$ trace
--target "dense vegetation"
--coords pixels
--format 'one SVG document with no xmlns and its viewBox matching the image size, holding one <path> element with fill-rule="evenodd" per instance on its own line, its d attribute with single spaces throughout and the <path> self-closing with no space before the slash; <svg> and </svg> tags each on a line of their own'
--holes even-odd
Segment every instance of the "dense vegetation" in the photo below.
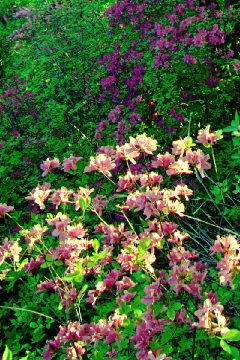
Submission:
<svg viewBox="0 0 240 360">
<path fill-rule="evenodd" d="M 58 0 L 3 0 L 0 4 L 0 177 L 1 184 L 0 203 L 0 356 L 1 360 L 60 359 L 137 359 L 142 360 L 183 359 L 240 359 L 240 289 L 240 247 L 239 238 L 240 192 L 239 53 L 239 1 L 209 0 L 120 0 L 116 1 Z"/>
</svg>

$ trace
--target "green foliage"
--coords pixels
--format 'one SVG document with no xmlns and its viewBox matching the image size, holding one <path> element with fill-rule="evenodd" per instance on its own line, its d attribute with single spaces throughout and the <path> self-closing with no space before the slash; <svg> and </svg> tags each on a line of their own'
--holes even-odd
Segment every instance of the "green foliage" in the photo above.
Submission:
<svg viewBox="0 0 240 360">
<path fill-rule="evenodd" d="M 146 1 L 146 6 L 136 11 L 135 6 L 143 3 L 139 0 L 128 3 L 112 1 L 60 0 L 1 0 L 0 5 L 0 176 L 1 188 L 0 203 L 15 206 L 15 212 L 0 212 L 1 237 L 0 248 L 1 329 L 4 334 L 0 340 L 0 351 L 3 360 L 18 359 L 22 360 L 41 359 L 44 351 L 49 352 L 46 358 L 65 359 L 67 350 L 69 358 L 116 359 L 157 358 L 164 354 L 174 360 L 190 358 L 212 360 L 239 359 L 240 274 L 236 252 L 227 248 L 213 256 L 213 240 L 219 235 L 223 242 L 226 237 L 236 245 L 239 233 L 240 154 L 239 101 L 238 9 L 235 5 L 228 9 L 224 1 L 216 1 L 216 10 L 202 5 L 203 17 L 197 22 L 191 22 L 182 31 L 182 37 L 197 36 L 199 31 L 211 32 L 216 23 L 219 31 L 225 31 L 224 43 L 185 46 L 178 38 L 176 48 L 170 52 L 167 66 L 154 66 L 160 44 L 152 46 L 152 41 L 162 38 L 156 31 L 160 23 L 165 27 L 169 26 L 168 14 L 178 14 L 179 22 L 192 19 L 198 12 L 189 5 L 184 11 L 175 9 L 180 3 L 166 0 L 159 2 Z M 212 168 L 209 172 L 198 162 L 191 164 L 192 174 L 178 173 L 172 178 L 161 167 L 153 170 L 164 179 L 155 190 L 151 183 L 146 187 L 139 178 L 151 179 L 153 157 L 142 148 L 136 160 L 118 159 L 110 177 L 102 171 L 89 174 L 83 171 L 97 153 L 111 150 L 99 146 L 121 146 L 125 139 L 147 132 L 149 146 L 154 139 L 158 140 L 157 155 L 172 151 L 172 141 L 188 137 L 185 151 L 198 149 L 199 142 L 194 142 L 199 128 L 209 125 L 224 135 L 213 150 L 214 141 L 205 143 L 204 153 L 212 158 Z M 155 197 L 164 189 L 170 195 L 180 183 L 195 189 L 191 201 L 185 201 L 185 214 L 179 216 L 168 207 L 155 216 L 146 217 L 155 205 Z M 179 289 L 170 280 L 176 266 L 195 265 L 199 259 L 209 271 L 198 290 L 189 287 L 194 281 L 193 271 L 178 273 Z M 67 159 L 72 155 L 82 157 L 75 170 L 65 171 L 62 164 L 43 178 L 40 166 L 47 159 Z M 46 201 L 43 207 L 27 202 L 26 197 L 37 186 L 47 182 L 51 184 L 50 197 L 55 194 L 57 202 Z M 173 244 L 173 232 L 166 235 L 162 229 L 165 222 L 175 222 L 178 229 L 190 235 L 183 243 Z M 141 81 L 129 91 L 137 66 L 143 73 Z M 109 75 L 117 76 L 117 81 L 112 88 L 104 89 L 103 82 Z M 137 196 L 151 191 L 151 200 L 145 208 Z M 208 319 L 197 314 L 211 303 L 212 308 Z M 69 218 L 69 223 L 59 225 L 55 217 L 58 213 Z M 98 208 L 93 199 L 101 195 L 108 203 Z M 72 226 L 76 232 L 77 225 L 84 230 L 85 235 L 68 235 Z M 128 196 L 136 194 L 135 208 L 128 209 Z M 122 105 L 119 117 L 110 121 L 112 111 Z M 170 47 L 175 26 L 175 22 L 166 37 Z M 136 113 L 142 118 L 138 123 L 130 122 L 130 116 Z M 112 5 L 117 6 L 108 19 L 104 14 Z M 231 274 L 223 271 L 224 261 L 233 269 Z M 176 256 L 186 256 L 185 250 L 192 256 L 179 262 Z M 94 188 L 92 196 L 77 191 Z M 227 321 L 224 334 L 217 321 Z M 35 226 L 46 227 L 39 238 Z M 182 59 L 190 54 L 196 59 L 191 63 Z M 66 188 L 72 192 L 67 201 L 63 201 Z M 116 162 L 116 155 L 107 155 L 107 161 Z M 140 177 L 127 183 L 129 174 Z M 175 194 L 173 208 L 182 195 Z M 114 279 L 113 271 L 123 273 Z M 126 159 L 132 151 L 131 147 L 126 150 Z M 142 348 L 147 349 L 147 354 L 141 355 Z M 128 287 L 127 280 L 135 283 Z M 62 348 L 57 347 L 59 338 Z"/>
</svg>

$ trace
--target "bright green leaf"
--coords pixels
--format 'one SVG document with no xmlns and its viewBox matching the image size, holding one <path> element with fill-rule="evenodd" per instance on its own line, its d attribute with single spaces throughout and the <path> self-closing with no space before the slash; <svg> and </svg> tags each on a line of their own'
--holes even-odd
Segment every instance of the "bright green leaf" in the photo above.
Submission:
<svg viewBox="0 0 240 360">
<path fill-rule="evenodd" d="M 240 341 L 240 331 L 236 329 L 231 329 L 233 330 L 230 330 L 225 334 L 222 336 L 222 340 L 223 339 L 227 341 Z"/>
<path fill-rule="evenodd" d="M 13 356 L 12 355 L 12 351 L 8 348 L 7 344 L 6 346 L 2 357 L 2 360 L 12 360 Z"/>
</svg>

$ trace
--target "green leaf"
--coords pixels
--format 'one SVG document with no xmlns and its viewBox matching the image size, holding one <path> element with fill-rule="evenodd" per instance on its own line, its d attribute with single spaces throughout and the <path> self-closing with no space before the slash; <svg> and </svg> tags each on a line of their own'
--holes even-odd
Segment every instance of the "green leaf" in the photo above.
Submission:
<svg viewBox="0 0 240 360">
<path fill-rule="evenodd" d="M 223 339 L 227 341 L 240 341 L 240 331 L 236 329 L 231 329 L 233 330 L 230 330 L 225 334 L 222 336 L 222 340 Z"/>
<path fill-rule="evenodd" d="M 52 256 L 49 254 L 47 254 L 45 258 L 46 260 L 47 261 L 51 261 L 49 262 L 53 261 Z"/>
<path fill-rule="evenodd" d="M 51 267 L 52 264 L 49 262 L 45 262 L 41 264 L 40 267 L 41 269 L 42 267 L 42 269 Z"/>
<path fill-rule="evenodd" d="M 235 118 L 233 121 L 232 119 L 231 126 L 229 126 L 223 129 L 224 132 L 231 132 L 238 131 L 239 121 L 239 116 L 237 110 L 235 113 Z"/>
<path fill-rule="evenodd" d="M 172 328 L 167 328 L 166 332 L 163 333 L 161 337 L 161 345 L 163 345 L 169 342 L 170 338 L 171 340 L 173 336 L 173 333 Z"/>
<path fill-rule="evenodd" d="M 182 304 L 179 302 L 174 302 L 171 306 L 172 309 L 176 311 L 180 310 L 182 308 Z"/>
<path fill-rule="evenodd" d="M 174 320 L 175 318 L 175 311 L 171 308 L 170 307 L 167 311 L 167 315 L 170 320 Z"/>
<path fill-rule="evenodd" d="M 220 346 L 221 346 L 223 350 L 231 355 L 232 355 L 233 359 L 231 360 L 240 360 L 240 357 L 238 349 L 232 346 L 231 346 L 223 340 L 220 341 Z"/>
<path fill-rule="evenodd" d="M 100 242 L 96 239 L 94 239 L 93 242 L 93 248 L 96 254 L 97 252 L 98 254 L 98 251 L 100 247 Z"/>
<path fill-rule="evenodd" d="M 2 360 L 12 360 L 13 356 L 12 355 L 12 351 L 8 348 L 7 344 L 6 346 L 2 357 Z"/>
<path fill-rule="evenodd" d="M 33 328 L 33 329 L 38 327 L 38 324 L 35 322 L 30 322 L 29 326 L 31 327 L 29 328 Z"/>
</svg>

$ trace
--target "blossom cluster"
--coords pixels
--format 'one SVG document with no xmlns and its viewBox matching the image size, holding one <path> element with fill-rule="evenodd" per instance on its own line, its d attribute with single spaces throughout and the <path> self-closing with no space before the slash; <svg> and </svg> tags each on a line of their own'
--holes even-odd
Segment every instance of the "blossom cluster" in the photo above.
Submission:
<svg viewBox="0 0 240 360">
<path fill-rule="evenodd" d="M 68 158 L 64 158 L 61 166 L 59 161 L 60 160 L 56 158 L 50 159 L 52 158 L 47 158 L 40 166 L 41 170 L 43 170 L 42 177 L 45 177 L 48 173 L 53 171 L 55 169 L 59 168 L 63 169 L 64 172 L 68 172 L 72 170 L 76 170 L 77 168 L 76 164 L 82 159 L 82 158 L 78 156 L 74 156 L 71 154 Z"/>
<path fill-rule="evenodd" d="M 201 82 L 200 87 L 205 87 L 207 92 L 218 87 L 225 77 L 218 65 L 221 61 L 225 64 L 227 60 L 233 72 L 238 73 L 239 63 L 236 59 L 236 50 L 231 48 L 228 43 L 230 35 L 239 15 L 232 6 L 228 6 L 222 11 L 221 6 L 215 1 L 208 3 L 204 1 L 188 0 L 178 3 L 174 2 L 162 5 L 161 2 L 123 0 L 118 2 L 107 9 L 106 16 L 109 20 L 110 28 L 109 35 L 113 44 L 112 50 L 105 53 L 99 61 L 100 65 L 106 69 L 106 76 L 101 79 L 102 92 L 99 96 L 100 101 L 110 99 L 114 107 L 109 113 L 109 119 L 117 124 L 115 137 L 120 144 L 124 139 L 124 133 L 133 125 L 137 124 L 140 120 L 145 121 L 146 117 L 142 120 L 141 109 L 146 113 L 146 103 L 150 105 L 148 112 L 153 110 L 152 118 L 171 135 L 175 132 L 172 124 L 183 123 L 189 113 L 189 106 L 192 102 L 201 98 L 188 88 L 189 74 L 198 74 L 196 82 Z M 173 83 L 172 97 L 165 91 L 169 89 L 158 90 L 162 87 L 161 76 L 156 76 L 157 71 L 166 74 L 166 79 L 172 80 L 168 73 L 172 73 Z M 103 137 L 102 131 L 109 126 L 109 122 L 105 120 L 100 123 L 95 135 L 100 139 Z M 179 91 L 174 88 L 178 78 L 183 82 L 184 91 Z M 232 24 L 232 28 L 225 26 L 229 20 Z M 157 70 L 152 72 L 152 65 Z M 214 59 L 211 58 L 214 50 Z M 188 78 L 183 78 L 186 73 Z M 165 13 L 162 13 L 164 7 Z"/>
<path fill-rule="evenodd" d="M 216 293 L 205 293 L 205 284 L 209 269 L 208 264 L 201 261 L 200 255 L 189 247 L 191 237 L 180 230 L 174 219 L 185 216 L 186 204 L 194 192 L 184 182 L 182 176 L 191 176 L 196 169 L 204 177 L 204 172 L 211 168 L 210 157 L 200 149 L 192 150 L 195 145 L 192 139 L 188 137 L 174 141 L 170 152 L 158 153 L 159 145 L 155 139 L 143 134 L 131 138 L 128 143 L 114 147 L 108 146 L 99 148 L 96 157 L 92 157 L 84 172 L 96 171 L 115 184 L 115 194 L 112 199 L 119 199 L 117 207 L 121 215 L 120 222 L 107 223 L 104 219 L 112 200 L 101 195 L 94 196 L 94 189 L 81 187 L 74 191 L 66 188 L 52 189 L 50 182 L 37 186 L 26 199 L 35 203 L 42 210 L 53 206 L 57 213 L 49 213 L 44 224 L 38 224 L 20 232 L 25 244 L 21 248 L 18 241 L 5 240 L 1 249 L 1 265 L 9 258 L 18 261 L 23 248 L 27 246 L 28 261 L 24 266 L 26 273 L 32 273 L 46 261 L 60 265 L 64 269 L 61 277 L 41 281 L 37 287 L 37 292 L 51 292 L 56 294 L 67 313 L 72 309 L 78 298 L 83 296 L 86 304 L 96 312 L 106 297 L 114 299 L 115 305 L 113 313 L 97 321 L 81 323 L 74 319 L 61 326 L 55 338 L 47 342 L 44 359 L 51 359 L 59 349 L 66 349 L 67 358 L 77 359 L 93 347 L 98 347 L 99 342 L 103 342 L 107 345 L 106 352 L 110 358 L 117 359 L 120 344 L 127 323 L 134 321 L 131 314 L 124 310 L 134 304 L 143 308 L 128 338 L 136 352 L 136 358 L 145 360 L 170 359 L 160 348 L 151 349 L 151 345 L 172 323 L 187 324 L 192 328 L 202 328 L 213 334 L 225 334 L 229 329 L 223 306 L 217 299 Z M 232 286 L 235 273 L 239 270 L 239 244 L 237 238 L 231 235 L 224 237 L 218 237 L 211 249 L 211 253 L 222 253 L 222 258 L 218 264 L 220 284 Z M 166 300 L 170 293 L 177 297 L 181 294 L 195 299 L 196 306 L 194 316 L 188 313 L 183 303 L 171 316 L 171 307 Z M 197 144 L 214 144 L 220 136 L 208 128 L 199 130 Z M 136 232 L 129 220 L 136 212 L 145 225 Z M 139 295 L 139 284 L 132 276 L 139 273 L 148 274 L 148 279 Z M 91 231 L 84 219 L 85 211 L 90 211 L 96 216 L 95 225 L 91 224 Z M 48 172 L 61 163 L 52 158 L 53 163 L 48 158 L 44 171 Z M 180 182 L 171 188 L 165 181 L 178 176 L 182 178 Z M 49 248 L 44 246 L 45 238 L 51 236 L 54 240 Z M 97 281 L 88 289 L 88 278 L 96 275 Z M 14 209 L 2 203 L 2 215 Z M 162 304 L 161 311 L 155 312 L 155 307 L 158 302 Z M 66 213 L 66 208 L 74 210 L 75 216 Z M 85 285 L 85 292 L 82 296 L 82 289 Z M 162 261 L 165 265 L 159 268 Z"/>
</svg>

